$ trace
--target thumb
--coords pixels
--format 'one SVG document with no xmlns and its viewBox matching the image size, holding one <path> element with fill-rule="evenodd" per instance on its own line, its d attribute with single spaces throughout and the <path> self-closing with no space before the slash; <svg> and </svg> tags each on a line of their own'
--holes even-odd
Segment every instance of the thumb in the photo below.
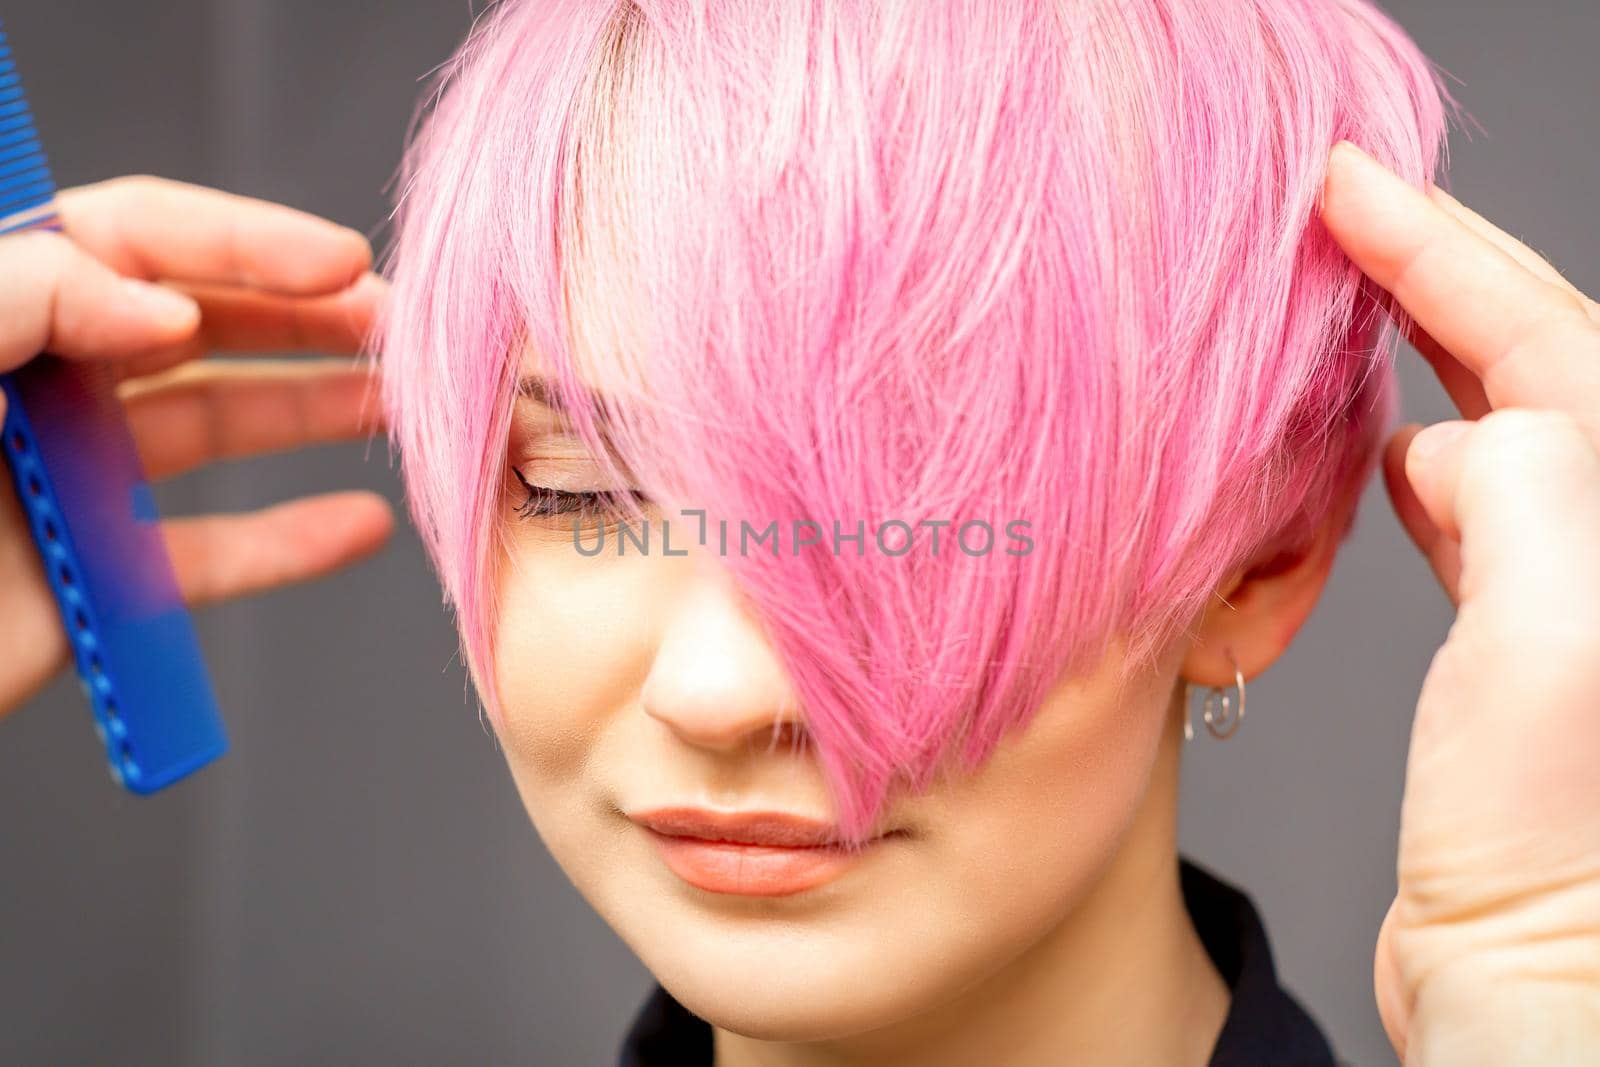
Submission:
<svg viewBox="0 0 1600 1067">
<path fill-rule="evenodd" d="M 1386 1034 L 1400 1062 L 1404 1063 L 1411 1010 L 1408 993 L 1393 942 L 1396 908 L 1398 904 L 1397 898 L 1387 910 L 1378 934 L 1374 959 L 1374 985 L 1376 1004 Z"/>
<path fill-rule="evenodd" d="M 1452 604 L 1459 604 L 1458 589 L 1461 565 L 1459 543 L 1443 535 L 1431 518 L 1406 473 L 1406 460 L 1411 443 L 1423 428 L 1420 424 L 1408 423 L 1399 428 L 1387 441 L 1382 454 L 1382 475 L 1393 508 L 1407 534 L 1428 562 Z"/>
<path fill-rule="evenodd" d="M 1563 411 L 1510 408 L 1497 409 L 1474 421 L 1453 420 L 1428 426 L 1412 438 L 1404 459 L 1405 473 L 1429 519 L 1444 536 L 1461 544 L 1460 602 L 1482 600 L 1501 626 L 1533 626 L 1541 634 L 1553 629 L 1573 635 L 1600 632 L 1600 558 L 1592 549 L 1600 540 L 1600 456 L 1578 421 Z"/>
<path fill-rule="evenodd" d="M 119 275 L 60 234 L 38 231 L 0 238 L 0 373 L 11 371 L 44 351 L 68 358 L 102 359 L 126 355 L 185 339 L 197 330 L 200 314 L 198 306 L 189 296 L 159 285 Z"/>
</svg>

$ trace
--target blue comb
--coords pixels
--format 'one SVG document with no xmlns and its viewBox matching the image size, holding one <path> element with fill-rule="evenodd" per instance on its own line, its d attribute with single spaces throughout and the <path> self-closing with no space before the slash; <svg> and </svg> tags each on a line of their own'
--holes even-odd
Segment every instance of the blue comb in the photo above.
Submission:
<svg viewBox="0 0 1600 1067">
<path fill-rule="evenodd" d="M 2 450 L 65 625 L 77 671 L 108 754 L 113 778 L 135 794 L 153 793 L 224 754 L 227 740 L 197 639 L 161 535 L 158 513 L 115 391 L 115 376 L 106 365 L 67 361 L 45 353 L 0 379 L 6 402 Z M 55 188 L 0 26 L 0 236 L 24 230 L 61 229 L 53 207 Z"/>
</svg>

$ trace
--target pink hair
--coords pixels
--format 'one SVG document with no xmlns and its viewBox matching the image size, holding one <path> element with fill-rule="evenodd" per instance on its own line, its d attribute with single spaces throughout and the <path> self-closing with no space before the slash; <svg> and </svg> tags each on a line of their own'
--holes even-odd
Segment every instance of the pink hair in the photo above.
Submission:
<svg viewBox="0 0 1600 1067">
<path fill-rule="evenodd" d="M 788 671 L 847 834 L 865 834 L 895 785 L 923 788 L 953 760 L 974 769 L 1008 731 L 1027 722 L 1052 684 L 1126 639 L 1128 673 L 1147 663 L 1206 607 L 1219 580 L 1277 537 L 1302 538 L 1364 485 L 1396 413 L 1392 333 L 1375 295 L 1322 229 L 1315 215 L 1329 147 L 1349 138 L 1420 187 L 1431 179 L 1443 146 L 1449 101 L 1431 65 L 1397 26 L 1364 0 L 506 0 L 487 12 L 438 79 L 438 94 L 405 155 L 390 273 L 395 287 L 377 340 L 385 397 L 414 513 L 456 615 L 481 697 L 498 727 L 492 648 L 508 428 L 522 350 L 535 351 L 600 462 L 609 446 L 660 506 L 766 521 L 867 522 L 866 550 L 731 553 L 723 560 Z M 968 555 L 950 542 L 895 557 L 872 549 L 874 524 L 889 520 L 1028 521 L 1033 553 Z M 599 376 L 612 399 L 603 410 L 580 390 Z"/>
</svg>

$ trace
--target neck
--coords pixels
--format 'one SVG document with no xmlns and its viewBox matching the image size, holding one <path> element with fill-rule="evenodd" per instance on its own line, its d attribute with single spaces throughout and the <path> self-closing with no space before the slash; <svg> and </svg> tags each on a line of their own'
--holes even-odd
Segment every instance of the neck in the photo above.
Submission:
<svg viewBox="0 0 1600 1067">
<path fill-rule="evenodd" d="M 1178 873 L 1176 823 L 1183 706 L 1174 700 L 1147 795 L 1120 847 L 1082 901 L 1036 944 L 983 982 L 936 1009 L 877 1030 L 827 1042 L 786 1043 L 755 1040 L 718 1028 L 714 1036 L 716 1067 L 901 1067 L 948 1067 L 998 1061 L 1144 1065 L 1155 1063 L 1205 1067 L 1228 1010 L 1229 992 L 1202 945 L 1183 902 Z"/>
</svg>

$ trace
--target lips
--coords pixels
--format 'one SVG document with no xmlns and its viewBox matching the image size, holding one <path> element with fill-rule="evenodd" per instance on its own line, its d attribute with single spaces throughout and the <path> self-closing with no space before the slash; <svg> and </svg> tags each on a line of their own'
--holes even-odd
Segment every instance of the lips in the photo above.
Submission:
<svg viewBox="0 0 1600 1067">
<path fill-rule="evenodd" d="M 656 832 L 675 837 L 696 838 L 704 841 L 775 847 L 810 847 L 837 844 L 839 836 L 832 824 L 807 817 L 779 812 L 717 812 L 693 808 L 663 808 L 640 813 L 631 817 L 637 822 Z"/>
<path fill-rule="evenodd" d="M 666 865 L 685 882 L 708 892 L 746 896 L 787 896 L 825 885 L 861 862 L 891 833 L 871 840 L 860 849 L 846 850 L 833 823 L 783 812 L 721 812 L 681 807 L 656 809 L 629 816 L 644 829 Z"/>
</svg>

